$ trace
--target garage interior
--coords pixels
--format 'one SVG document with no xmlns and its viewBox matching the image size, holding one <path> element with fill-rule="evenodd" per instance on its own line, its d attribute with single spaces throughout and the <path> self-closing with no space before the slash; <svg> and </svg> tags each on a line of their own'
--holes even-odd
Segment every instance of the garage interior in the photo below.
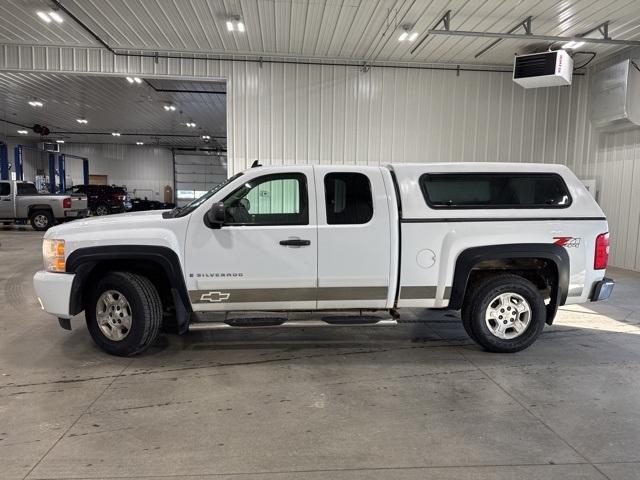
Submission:
<svg viewBox="0 0 640 480">
<path fill-rule="evenodd" d="M 362 327 L 238 330 L 165 335 L 142 357 L 109 357 L 91 343 L 82 314 L 72 320 L 73 331 L 60 330 L 55 318 L 41 310 L 32 285 L 33 274 L 42 268 L 42 234 L 23 224 L 0 226 L 0 332 L 0 477 L 10 479 L 78 478 L 465 479 L 640 479 L 640 128 L 632 120 L 640 104 L 636 75 L 640 70 L 640 3 L 623 0 L 510 1 L 396 0 L 6 0 L 0 6 L 0 159 L 9 178 L 22 178 L 46 189 L 101 184 L 125 187 L 129 198 L 181 206 L 257 161 L 264 165 L 313 164 L 352 165 L 428 162 L 520 162 L 565 164 L 586 184 L 607 216 L 612 241 L 607 275 L 617 280 L 609 301 L 561 307 L 555 322 L 531 348 L 513 355 L 484 353 L 464 332 L 458 311 L 404 309 L 397 327 Z M 513 56 L 559 49 L 571 53 L 574 64 L 571 85 L 526 89 L 513 81 Z M 599 77 L 617 64 L 628 67 L 628 104 L 601 103 Z"/>
</svg>

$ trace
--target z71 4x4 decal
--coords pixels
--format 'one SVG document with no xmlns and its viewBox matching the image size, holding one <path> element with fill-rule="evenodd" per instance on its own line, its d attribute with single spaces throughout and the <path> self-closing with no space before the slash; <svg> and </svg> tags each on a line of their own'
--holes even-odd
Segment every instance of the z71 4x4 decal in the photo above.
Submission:
<svg viewBox="0 0 640 480">
<path fill-rule="evenodd" d="M 560 237 L 554 237 L 554 244 L 568 248 L 578 248 L 581 242 L 581 238 L 565 236 Z"/>
</svg>

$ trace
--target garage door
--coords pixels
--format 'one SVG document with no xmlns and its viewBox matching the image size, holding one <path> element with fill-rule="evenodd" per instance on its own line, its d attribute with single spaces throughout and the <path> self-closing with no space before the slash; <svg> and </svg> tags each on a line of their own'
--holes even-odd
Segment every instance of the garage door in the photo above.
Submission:
<svg viewBox="0 0 640 480">
<path fill-rule="evenodd" d="M 175 197 L 177 206 L 183 206 L 195 198 L 197 198 L 215 186 L 227 179 L 227 160 L 225 155 L 192 153 L 186 154 L 174 152 Z"/>
</svg>

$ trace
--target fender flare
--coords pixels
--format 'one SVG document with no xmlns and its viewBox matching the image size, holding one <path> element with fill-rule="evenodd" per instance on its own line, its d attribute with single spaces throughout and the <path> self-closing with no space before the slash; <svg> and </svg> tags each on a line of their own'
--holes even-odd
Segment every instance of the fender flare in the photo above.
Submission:
<svg viewBox="0 0 640 480">
<path fill-rule="evenodd" d="M 39 210 L 47 210 L 51 212 L 53 215 L 53 209 L 51 205 L 49 204 L 29 204 L 27 208 L 27 217 L 30 217 L 33 212 Z"/>
<path fill-rule="evenodd" d="M 111 246 L 86 247 L 74 250 L 68 257 L 66 263 L 66 272 L 76 274 L 72 284 L 69 311 L 73 316 L 83 310 L 81 294 L 85 281 L 99 262 L 113 260 L 141 260 L 155 264 L 163 270 L 168 278 L 172 295 L 176 310 L 176 318 L 179 333 L 185 333 L 188 329 L 190 316 L 193 311 L 191 305 L 180 262 L 178 256 L 171 248 L 159 246 L 133 245 L 115 245 Z"/>
<path fill-rule="evenodd" d="M 469 278 L 472 270 L 479 262 L 490 260 L 528 258 L 536 258 L 550 260 L 555 264 L 558 274 L 558 285 L 551 293 L 551 300 L 547 309 L 547 323 L 551 323 L 558 307 L 565 304 L 568 293 L 570 274 L 570 260 L 565 248 L 555 244 L 539 243 L 531 243 L 527 244 L 504 244 L 469 248 L 461 252 L 457 258 L 454 274 L 449 309 L 460 309 L 463 303 Z"/>
</svg>

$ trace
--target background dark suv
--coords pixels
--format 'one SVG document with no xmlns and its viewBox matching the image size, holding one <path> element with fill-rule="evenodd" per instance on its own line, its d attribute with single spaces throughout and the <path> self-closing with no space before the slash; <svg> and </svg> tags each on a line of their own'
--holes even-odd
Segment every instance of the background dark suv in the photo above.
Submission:
<svg viewBox="0 0 640 480">
<path fill-rule="evenodd" d="M 120 213 L 125 212 L 128 197 L 125 189 L 121 187 L 102 185 L 77 185 L 66 190 L 67 193 L 79 193 L 86 194 L 88 199 L 88 209 L 95 215 L 106 215 L 114 213 Z"/>
</svg>

